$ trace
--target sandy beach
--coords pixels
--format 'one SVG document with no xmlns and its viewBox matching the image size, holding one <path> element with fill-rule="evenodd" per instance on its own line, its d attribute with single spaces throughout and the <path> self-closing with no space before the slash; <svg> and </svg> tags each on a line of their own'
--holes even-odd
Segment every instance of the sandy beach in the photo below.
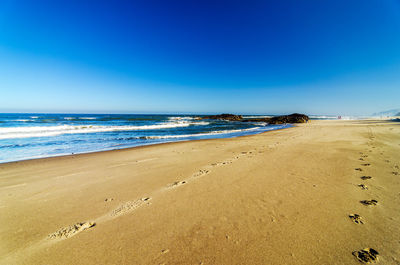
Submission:
<svg viewBox="0 0 400 265">
<path fill-rule="evenodd" d="M 365 257 L 382 264 L 400 264 L 400 122 L 364 120 L 360 121 L 313 121 L 292 128 L 236 138 L 205 140 L 165 144 L 119 150 L 0 164 L 0 264 L 286 264 L 360 264 L 359 258 Z M 366 249 L 364 255 L 357 252 Z"/>
</svg>

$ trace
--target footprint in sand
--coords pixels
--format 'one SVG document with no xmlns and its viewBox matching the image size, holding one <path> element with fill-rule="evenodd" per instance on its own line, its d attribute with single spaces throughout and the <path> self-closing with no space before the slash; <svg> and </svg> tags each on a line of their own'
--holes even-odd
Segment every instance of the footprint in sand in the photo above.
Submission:
<svg viewBox="0 0 400 265">
<path fill-rule="evenodd" d="M 185 181 L 176 181 L 169 185 L 170 188 L 174 188 L 185 184 L 188 182 Z"/>
<path fill-rule="evenodd" d="M 373 206 L 377 205 L 378 201 L 376 200 L 363 200 L 359 202 L 367 206 Z"/>
<path fill-rule="evenodd" d="M 360 215 L 356 214 L 353 214 L 349 215 L 349 217 L 354 223 L 359 224 L 364 224 L 362 220 L 362 217 Z"/>
<path fill-rule="evenodd" d="M 103 201 L 108 202 L 110 202 L 114 200 L 113 198 L 107 198 Z"/>
<path fill-rule="evenodd" d="M 135 201 L 129 201 L 124 203 L 117 208 L 112 211 L 110 215 L 113 217 L 115 217 L 126 213 L 136 209 L 146 203 L 149 204 L 149 202 L 148 201 L 152 199 L 148 197 L 146 197 Z"/>
<path fill-rule="evenodd" d="M 365 263 L 374 263 L 378 261 L 378 259 L 379 253 L 375 250 L 371 248 L 367 248 L 362 250 L 356 251 L 355 250 L 352 254 L 356 257 L 358 261 Z"/>
<path fill-rule="evenodd" d="M 363 190 L 368 190 L 368 186 L 363 184 L 359 184 L 358 186 Z"/>
<path fill-rule="evenodd" d="M 361 164 L 361 166 L 370 166 L 372 164 L 368 163 L 363 163 L 365 164 Z"/>
<path fill-rule="evenodd" d="M 200 170 L 192 175 L 194 176 L 192 177 L 199 177 L 203 175 L 207 174 L 211 171 L 207 170 L 204 170 L 202 169 Z"/>
<path fill-rule="evenodd" d="M 221 161 L 223 162 L 219 162 L 211 164 L 213 166 L 220 166 L 230 164 L 233 162 L 231 161 Z"/>
<path fill-rule="evenodd" d="M 393 173 L 392 171 L 392 174 L 397 176 L 399 173 L 394 171 Z"/>
<path fill-rule="evenodd" d="M 362 180 L 367 180 L 373 178 L 370 176 L 364 176 L 360 177 Z"/>
<path fill-rule="evenodd" d="M 359 158 L 360 161 L 364 161 L 364 158 Z"/>
<path fill-rule="evenodd" d="M 82 223 L 77 223 L 73 225 L 66 227 L 62 228 L 59 230 L 49 235 L 48 236 L 49 239 L 65 239 L 73 236 L 77 234 L 78 233 L 90 228 L 94 227 L 97 224 L 94 222 L 84 222 Z"/>
<path fill-rule="evenodd" d="M 356 171 L 364 171 L 360 168 L 355 168 Z"/>
</svg>

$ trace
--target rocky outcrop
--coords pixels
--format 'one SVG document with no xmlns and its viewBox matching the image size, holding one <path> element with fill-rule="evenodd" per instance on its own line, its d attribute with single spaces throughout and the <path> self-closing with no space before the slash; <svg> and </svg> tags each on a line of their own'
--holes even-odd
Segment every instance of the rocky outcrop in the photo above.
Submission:
<svg viewBox="0 0 400 265">
<path fill-rule="evenodd" d="M 275 124 L 296 123 L 303 123 L 307 122 L 310 118 L 306 115 L 297 113 L 294 113 L 294 114 L 278 116 L 273 117 L 269 118 L 261 118 L 243 119 L 241 115 L 228 114 L 214 115 L 201 117 L 201 119 L 215 119 L 231 121 L 252 122 L 263 122 L 271 124 Z"/>
<path fill-rule="evenodd" d="M 242 122 L 264 122 L 268 123 L 271 119 L 272 118 L 251 118 L 249 119 L 243 119 Z"/>
<path fill-rule="evenodd" d="M 289 115 L 277 116 L 270 118 L 269 122 L 267 123 L 271 124 L 275 124 L 294 123 L 304 123 L 308 122 L 309 118 L 307 115 L 296 113 Z"/>
<path fill-rule="evenodd" d="M 309 119 L 309 117 L 307 115 L 295 113 L 294 114 L 278 116 L 273 117 L 269 118 L 262 118 L 246 119 L 241 121 L 246 122 L 265 122 L 271 124 L 276 124 L 295 123 L 304 123 L 308 121 Z"/>
<path fill-rule="evenodd" d="M 202 117 L 201 119 L 216 119 L 221 120 L 236 121 L 240 121 L 242 120 L 242 116 L 241 115 L 227 114 L 222 114 L 218 115 L 214 115 Z"/>
</svg>

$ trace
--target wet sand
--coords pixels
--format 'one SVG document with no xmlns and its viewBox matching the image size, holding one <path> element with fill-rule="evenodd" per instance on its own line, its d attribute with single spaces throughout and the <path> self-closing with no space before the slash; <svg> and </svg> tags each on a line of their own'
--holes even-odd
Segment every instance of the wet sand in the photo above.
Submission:
<svg viewBox="0 0 400 265">
<path fill-rule="evenodd" d="M 0 164 L 0 264 L 360 264 L 363 260 L 385 264 L 400 264 L 400 123 L 384 121 L 313 121 L 293 128 L 237 138 L 194 141 L 95 153 Z"/>
</svg>

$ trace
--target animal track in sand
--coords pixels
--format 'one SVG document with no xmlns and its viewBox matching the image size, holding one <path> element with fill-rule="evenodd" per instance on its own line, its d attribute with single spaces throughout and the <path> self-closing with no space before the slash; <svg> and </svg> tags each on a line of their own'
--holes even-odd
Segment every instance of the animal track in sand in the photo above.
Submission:
<svg viewBox="0 0 400 265">
<path fill-rule="evenodd" d="M 363 200 L 359 202 L 367 206 L 372 206 L 373 204 L 373 206 L 377 205 L 378 201 L 376 200 Z"/>
<path fill-rule="evenodd" d="M 122 204 L 117 208 L 112 211 L 110 215 L 113 217 L 115 217 L 126 213 L 136 209 L 146 203 L 149 204 L 149 202 L 148 201 L 152 199 L 150 197 L 146 197 L 135 201 L 129 201 Z"/>
<path fill-rule="evenodd" d="M 113 198 L 107 198 L 103 201 L 108 202 L 110 202 L 114 200 Z"/>
<path fill-rule="evenodd" d="M 362 189 L 364 190 L 368 190 L 368 186 L 363 184 L 359 184 L 358 186 Z"/>
<path fill-rule="evenodd" d="M 400 173 L 393 171 L 392 174 L 394 175 L 398 175 Z"/>
<path fill-rule="evenodd" d="M 356 257 L 358 261 L 365 263 L 374 263 L 378 261 L 378 257 L 379 255 L 378 251 L 375 250 L 371 248 L 367 248 L 358 251 L 354 251 L 352 254 Z"/>
<path fill-rule="evenodd" d="M 363 177 L 359 177 L 363 180 L 371 179 L 373 177 L 369 176 L 361 176 Z"/>
<path fill-rule="evenodd" d="M 59 229 L 59 230 L 49 235 L 48 236 L 49 239 L 65 239 L 73 236 L 77 234 L 78 233 L 90 228 L 94 227 L 97 224 L 94 222 L 85 222 L 81 223 L 77 223 L 73 225 Z"/>
<path fill-rule="evenodd" d="M 365 164 L 361 164 L 361 166 L 370 166 L 372 164 L 368 163 L 363 163 Z"/>
<path fill-rule="evenodd" d="M 360 168 L 355 168 L 355 170 L 360 171 L 364 171 Z"/>
<path fill-rule="evenodd" d="M 362 220 L 362 217 L 360 215 L 356 214 L 353 214 L 349 215 L 349 217 L 354 223 L 359 224 L 364 224 Z"/>
</svg>

